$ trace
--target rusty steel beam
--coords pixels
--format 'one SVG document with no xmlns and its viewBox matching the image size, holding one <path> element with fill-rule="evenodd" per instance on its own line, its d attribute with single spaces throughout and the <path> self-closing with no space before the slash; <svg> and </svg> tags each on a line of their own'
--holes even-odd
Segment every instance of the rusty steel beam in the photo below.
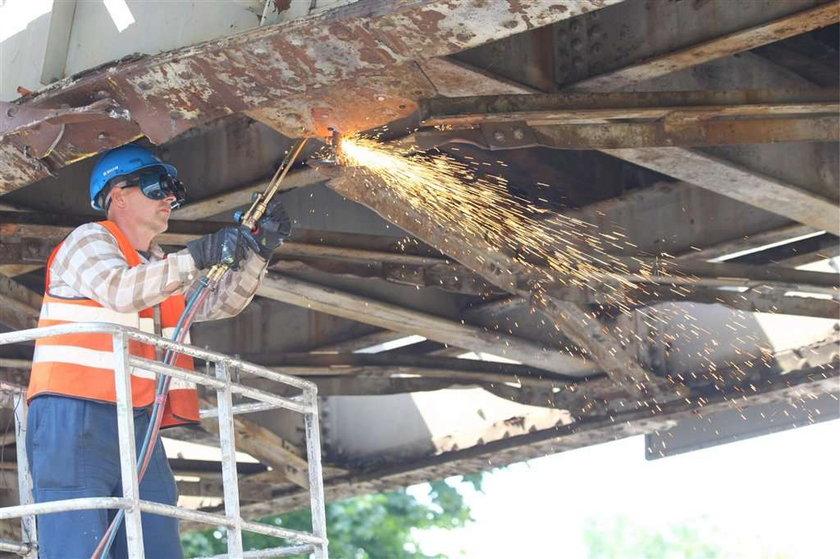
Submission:
<svg viewBox="0 0 840 559">
<path fill-rule="evenodd" d="M 758 251 L 767 246 L 783 243 L 802 237 L 821 234 L 820 230 L 802 224 L 795 224 L 780 227 L 709 246 L 700 246 L 695 249 L 676 256 L 676 260 L 721 260 L 725 261 L 730 255 L 742 253 L 746 251 Z"/>
<path fill-rule="evenodd" d="M 602 151 L 611 155 L 674 177 L 746 203 L 786 217 L 812 227 L 837 234 L 840 230 L 839 209 L 833 202 L 798 187 L 748 169 L 724 159 L 687 149 L 674 147 L 634 148 Z M 493 87 L 493 78 L 483 73 L 472 77 L 487 79 L 486 88 Z"/>
<path fill-rule="evenodd" d="M 402 202 L 386 187 L 377 185 L 378 178 L 369 176 L 361 177 L 348 170 L 329 182 L 328 186 L 343 195 L 368 207 L 405 230 L 476 272 L 498 287 L 512 294 L 532 299 L 532 289 L 536 289 L 539 279 L 535 273 L 498 250 L 485 239 L 470 233 L 456 223 L 447 222 L 440 217 L 427 214 Z M 533 297 L 536 307 L 553 321 L 562 332 L 590 355 L 597 364 L 614 380 L 630 393 L 640 396 L 644 386 L 655 395 L 665 397 L 660 384 L 626 352 L 618 340 L 612 337 L 601 324 L 579 305 L 549 296 L 545 297 Z"/>
<path fill-rule="evenodd" d="M 837 116 L 802 116 L 782 118 L 717 119 L 713 120 L 693 119 L 681 119 L 675 114 L 675 119 L 655 122 L 620 122 L 605 124 L 583 123 L 530 125 L 527 121 L 483 124 L 467 130 L 419 131 L 412 136 L 411 143 L 421 150 L 428 150 L 447 143 L 466 143 L 491 151 L 541 147 L 571 150 L 600 150 L 659 147 L 690 147 L 812 141 L 837 141 L 840 137 L 840 123 Z"/>
<path fill-rule="evenodd" d="M 323 354 L 265 353 L 246 355 L 242 359 L 260 364 L 286 374 L 304 377 L 385 377 L 410 375 L 431 378 L 481 383 L 494 382 L 506 382 L 549 387 L 561 387 L 568 383 L 580 381 L 580 377 L 550 373 L 531 366 L 438 356 L 394 354 L 386 352 L 379 354 Z"/>
<path fill-rule="evenodd" d="M 0 323 L 4 324 L 14 330 L 33 328 L 37 326 L 42 301 L 42 297 L 5 275 L 0 275 Z"/>
<path fill-rule="evenodd" d="M 351 353 L 401 339 L 407 337 L 404 333 L 387 330 L 376 330 L 370 333 L 340 341 L 329 343 L 315 347 L 309 350 L 310 353 L 319 354 Z"/>
<path fill-rule="evenodd" d="M 716 283 L 720 286 L 737 286 L 754 288 L 765 286 L 791 290 L 812 290 L 818 293 L 835 294 L 840 287 L 840 274 L 797 270 L 789 267 L 774 265 L 755 265 L 730 262 L 706 262 L 690 260 L 656 259 L 633 257 L 615 257 L 615 261 L 621 261 L 623 269 L 620 273 L 636 279 L 640 283 L 653 283 L 678 285 L 683 284 L 710 286 Z"/>
<path fill-rule="evenodd" d="M 762 174 L 729 161 L 694 150 L 672 147 L 602 150 L 608 154 L 696 185 L 810 226 L 836 234 L 840 233 L 840 210 L 836 203 L 797 186 Z M 598 77 L 581 81 L 567 88 L 576 91 L 599 91 L 620 89 L 634 83 L 663 75 L 710 60 L 737 53 L 826 26 L 840 21 L 840 2 L 834 1 L 691 47 Z"/>
<path fill-rule="evenodd" d="M 686 117 L 697 119 L 775 116 L 809 114 L 836 114 L 840 108 L 840 90 L 833 88 L 796 90 L 796 89 L 770 89 L 625 92 L 566 92 L 546 94 L 490 95 L 450 98 L 434 98 L 420 102 L 421 125 L 459 127 L 492 122 L 522 121 L 534 125 L 590 122 L 599 123 L 606 119 L 648 119 Z"/>
<path fill-rule="evenodd" d="M 473 386 L 480 383 L 469 378 L 463 379 L 441 379 L 415 376 L 411 377 L 390 377 L 327 376 L 323 377 L 309 377 L 310 381 L 317 385 L 320 396 L 349 396 L 398 394 L 435 391 L 458 386 Z"/>
<path fill-rule="evenodd" d="M 837 204 L 819 195 L 772 177 L 761 174 L 720 157 L 692 150 L 674 147 L 602 150 L 611 155 L 765 210 L 789 218 L 798 222 L 836 235 L 840 234 L 840 209 Z"/>
<path fill-rule="evenodd" d="M 50 122 L 37 133 L 28 126 L 35 117 L 8 130 L 0 137 L 0 195 L 50 175 L 53 170 L 144 135 L 157 145 L 195 127 L 242 111 L 290 136 L 327 136 L 329 126 L 347 132 L 374 127 L 411 114 L 416 108 L 416 99 L 433 95 L 434 88 L 414 61 L 450 54 L 617 3 L 623 0 L 565 0 L 561 5 L 537 0 L 485 0 L 481 2 L 365 0 L 309 17 L 258 28 L 240 34 L 152 56 L 134 56 L 59 82 L 14 104 L 20 111 L 75 110 L 112 99 L 114 111 L 130 115 L 131 120 L 113 119 L 67 123 L 58 140 Z M 36 146 L 45 146 L 46 159 L 38 159 Z"/>
<path fill-rule="evenodd" d="M 377 278 L 395 284 L 421 288 L 434 287 L 448 292 L 477 295 L 488 295 L 497 294 L 498 290 L 472 271 L 457 263 L 449 262 L 439 262 L 432 264 L 393 263 L 381 260 L 372 255 L 370 260 L 351 262 L 344 260 L 325 259 L 314 255 L 303 259 L 288 260 L 285 253 L 279 255 L 279 259 L 270 266 L 270 270 L 282 273 L 314 271 L 359 278 Z"/>
<path fill-rule="evenodd" d="M 533 127 L 537 136 L 546 146 L 562 149 L 612 149 L 678 146 L 692 147 L 722 145 L 759 144 L 785 142 L 840 141 L 840 121 L 837 116 L 800 116 L 784 118 L 679 121 L 673 122 L 590 124 Z"/>
<path fill-rule="evenodd" d="M 709 415 L 720 411 L 773 403 L 796 405 L 802 400 L 825 394 L 840 396 L 840 370 L 835 362 L 829 366 L 813 368 L 775 377 L 751 387 L 734 387 L 709 396 L 701 401 L 693 399 L 681 400 L 668 405 L 646 410 L 633 409 L 528 433 L 412 460 L 373 465 L 365 469 L 325 478 L 326 498 L 331 501 L 358 495 L 387 491 L 452 475 L 478 472 L 528 459 L 571 450 L 632 436 L 668 429 L 681 419 Z M 248 517 L 258 517 L 307 506 L 309 493 L 291 488 L 274 492 L 272 500 L 242 507 L 242 514 Z M 184 530 L 204 529 L 204 525 L 183 525 Z"/>
<path fill-rule="evenodd" d="M 840 228 L 837 205 L 794 185 L 769 177 L 728 161 L 683 148 L 664 147 L 660 148 L 638 148 L 619 150 L 604 150 L 609 154 L 678 178 L 691 177 L 694 184 L 817 228 L 835 233 Z M 834 0 L 816 7 L 702 43 L 692 48 L 684 49 L 634 64 L 603 76 L 581 81 L 566 88 L 568 92 L 606 91 L 620 89 L 639 81 L 661 76 L 714 59 L 734 54 L 835 23 L 840 19 L 840 3 Z M 498 77 L 460 62 L 456 63 L 444 60 L 438 63 L 439 75 L 446 76 L 446 68 L 468 75 L 465 79 L 477 86 L 476 94 L 538 93 L 533 87 L 513 84 L 503 77 Z M 684 174 L 683 167 L 688 168 L 690 172 Z"/>
<path fill-rule="evenodd" d="M 327 259 L 360 262 L 374 261 L 390 265 L 431 266 L 450 263 L 440 253 L 419 243 L 405 243 L 403 239 L 387 236 L 341 233 L 295 228 L 292 233 L 292 238 L 279 248 L 275 254 L 283 257 L 305 259 Z M 43 264 L 54 247 L 77 226 L 96 220 L 92 216 L 27 212 L 0 211 L 0 265 L 11 264 Z M 188 240 L 216 231 L 223 225 L 217 222 L 171 220 L 167 231 L 157 237 L 156 241 L 163 245 L 183 246 Z M 180 211 L 174 215 L 180 218 Z"/>
<path fill-rule="evenodd" d="M 18 147 L 27 155 L 39 159 L 49 156 L 61 140 L 68 125 L 94 122 L 99 125 L 101 121 L 111 119 L 130 121 L 129 113 L 119 107 L 113 99 L 103 98 L 83 107 L 55 109 L 39 108 L 0 101 L 0 141 L 7 140 Z"/>
<path fill-rule="evenodd" d="M 209 498 L 225 498 L 223 484 L 220 480 L 202 479 L 198 481 L 192 481 L 178 480 L 177 484 L 179 495 L 194 497 Z M 271 499 L 272 489 L 277 485 L 265 482 L 256 482 L 245 480 L 240 480 L 238 484 L 240 500 L 244 502 L 257 502 Z"/>
<path fill-rule="evenodd" d="M 432 58 L 427 60 L 418 61 L 418 65 L 422 70 L 424 74 L 432 83 L 438 95 L 449 98 L 466 97 L 480 95 L 497 95 L 508 94 L 537 93 L 537 90 L 525 85 L 479 69 L 451 58 Z"/>
<path fill-rule="evenodd" d="M 547 346 L 537 342 L 468 324 L 464 322 L 428 314 L 322 285 L 269 273 L 258 288 L 257 295 L 281 302 L 403 333 L 420 335 L 428 339 L 474 351 L 505 357 L 533 367 L 559 374 L 586 376 L 600 372 L 597 366 L 592 362 L 570 354 L 561 348 Z"/>
<path fill-rule="evenodd" d="M 798 187 L 748 169 L 719 157 L 712 156 L 688 149 L 673 147 L 654 148 L 632 148 L 617 150 L 602 150 L 609 154 L 701 187 L 783 216 L 818 229 L 838 234 L 840 227 L 838 206 L 832 202 Z M 482 80 L 484 94 L 494 91 L 509 92 L 511 87 L 505 80 L 474 70 L 471 76 L 472 81 Z M 462 63 L 457 67 L 463 72 L 470 72 L 469 68 Z M 534 89 L 522 86 L 521 93 L 532 93 Z"/>
<path fill-rule="evenodd" d="M 282 475 L 297 486 L 305 488 L 309 488 L 308 469 L 304 450 L 281 437 L 269 429 L 242 415 L 235 416 L 233 420 L 237 449 L 249 454 Z M 207 418 L 202 421 L 202 426 L 215 435 L 219 434 L 218 418 Z M 200 400 L 204 406 L 215 407 L 215 402 L 205 397 Z"/>
<path fill-rule="evenodd" d="M 615 90 L 701 64 L 752 49 L 840 22 L 840 3 L 833 0 L 818 6 L 741 30 L 672 52 L 655 57 L 621 69 L 581 80 L 569 86 L 569 89 L 583 91 L 604 91 Z"/>
<path fill-rule="evenodd" d="M 787 141 L 836 141 L 840 135 L 837 114 L 840 109 L 840 91 L 834 87 L 820 90 L 759 89 L 747 90 L 616 93 L 568 93 L 435 98 L 421 102 L 420 112 L 421 124 L 425 126 L 445 126 L 447 130 L 421 131 L 413 135 L 412 141 L 419 149 L 430 149 L 444 143 L 469 143 L 490 150 L 514 149 L 537 146 L 565 149 L 598 149 L 666 146 L 697 146 L 765 143 Z"/>
<path fill-rule="evenodd" d="M 196 201 L 190 201 L 188 205 L 178 210 L 177 217 L 181 220 L 192 220 L 207 219 L 213 216 L 234 210 L 252 203 L 254 192 L 264 192 L 269 185 L 269 181 L 259 181 L 252 184 L 236 188 L 209 198 Z M 313 186 L 324 182 L 324 177 L 317 170 L 311 168 L 290 172 L 280 185 L 279 191 L 285 191 L 305 187 Z M 229 215 L 225 221 L 230 221 Z"/>
<path fill-rule="evenodd" d="M 685 286 L 678 288 L 663 286 L 648 286 L 633 294 L 631 299 L 638 304 L 648 304 L 667 300 L 676 301 L 687 301 L 711 304 L 720 304 L 732 309 L 750 312 L 794 315 L 833 319 L 840 317 L 840 300 L 795 296 L 788 296 L 775 290 L 749 290 L 741 293 L 705 287 Z"/>
</svg>

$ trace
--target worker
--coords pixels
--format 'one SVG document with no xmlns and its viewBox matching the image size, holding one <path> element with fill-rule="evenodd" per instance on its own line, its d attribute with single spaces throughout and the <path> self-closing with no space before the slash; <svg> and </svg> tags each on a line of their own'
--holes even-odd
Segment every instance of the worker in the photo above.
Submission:
<svg viewBox="0 0 840 559">
<path fill-rule="evenodd" d="M 254 234 L 243 226 L 231 225 L 187 243 L 187 249 L 165 255 L 153 238 L 167 230 L 170 213 L 184 202 L 185 190 L 176 169 L 139 145 L 128 145 L 108 151 L 96 161 L 90 180 L 90 200 L 93 208 L 106 214 L 107 220 L 78 226 L 54 251 L 47 264 L 46 289 L 38 326 L 87 322 L 109 322 L 170 337 L 201 272 L 226 259 L 234 265 L 196 311 L 196 320 L 220 319 L 236 315 L 251 301 L 266 269 L 269 256 L 290 234 L 290 220 L 280 204 L 272 202 Z M 111 334 L 73 334 L 37 340 L 28 394 L 29 414 L 26 441 L 36 502 L 92 497 L 122 496 L 113 359 Z M 87 510 L 43 515 L 38 518 L 38 542 L 41 559 L 89 559 L 117 511 Z M 142 513 L 144 549 L 147 557 L 169 559 L 182 557 L 177 518 Z M 151 462 L 140 485 L 140 498 L 175 506 L 178 492 L 160 440 L 154 445 Z M 199 424 L 198 397 L 194 386 L 173 378 L 162 422 L 163 427 Z M 156 382 L 154 373 L 133 368 L 131 381 L 137 446 L 138 450 L 148 429 Z M 130 354 L 155 359 L 155 347 L 131 341 Z M 114 543 L 112 556 L 127 557 L 124 527 Z M 192 367 L 191 359 L 179 355 L 178 367 Z"/>
</svg>

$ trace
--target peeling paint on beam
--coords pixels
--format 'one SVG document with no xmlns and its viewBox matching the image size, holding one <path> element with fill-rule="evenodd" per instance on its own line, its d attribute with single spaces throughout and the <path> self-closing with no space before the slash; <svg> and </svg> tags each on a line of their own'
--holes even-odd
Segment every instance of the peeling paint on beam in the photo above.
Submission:
<svg viewBox="0 0 840 559">
<path fill-rule="evenodd" d="M 325 479 L 326 498 L 331 501 L 367 494 L 385 491 L 455 475 L 473 473 L 530 459 L 669 428 L 683 418 L 698 416 L 697 402 L 678 401 L 659 410 L 637 411 L 560 426 L 407 462 L 394 464 Z M 836 361 L 826 367 L 795 372 L 768 380 L 757 387 L 757 393 L 736 392 L 718 395 L 707 401 L 699 412 L 704 415 L 731 409 L 742 409 L 753 405 L 790 402 L 823 394 L 840 395 L 840 370 Z M 308 493 L 292 489 L 276 491 L 272 500 L 242 507 L 243 516 L 254 518 L 299 508 L 308 504 Z M 185 530 L 203 529 L 203 525 L 184 525 Z"/>
<path fill-rule="evenodd" d="M 32 110 L 84 106 L 104 97 L 112 98 L 119 109 L 128 111 L 134 123 L 100 136 L 99 123 L 69 123 L 66 134 L 51 152 L 48 163 L 52 170 L 127 142 L 143 133 L 158 145 L 196 126 L 236 113 L 270 111 L 256 117 L 290 136 L 325 135 L 329 125 L 345 131 L 369 128 L 406 116 L 416 110 L 416 99 L 429 96 L 435 91 L 414 61 L 446 55 L 621 2 L 617 0 L 571 0 L 555 4 L 539 0 L 454 2 L 447 0 L 365 0 L 317 15 L 270 26 L 154 56 L 133 57 L 62 81 L 17 103 Z M 50 174 L 48 169 L 27 169 L 37 163 L 21 157 L 18 149 L 0 141 L 0 193 L 10 191 Z M 333 114 L 332 107 L 347 105 L 352 97 L 357 112 Z M 95 147 L 86 143 L 91 137 L 99 141 Z M 351 120 L 363 116 L 364 122 Z"/>
</svg>

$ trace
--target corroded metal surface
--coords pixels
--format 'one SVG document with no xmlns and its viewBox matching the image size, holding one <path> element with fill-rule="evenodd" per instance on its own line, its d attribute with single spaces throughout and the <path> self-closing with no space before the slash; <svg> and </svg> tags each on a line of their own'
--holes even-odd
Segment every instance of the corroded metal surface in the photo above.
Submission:
<svg viewBox="0 0 840 559">
<path fill-rule="evenodd" d="M 458 127 L 491 122 L 525 121 L 531 124 L 601 122 L 605 119 L 656 119 L 680 117 L 684 119 L 697 119 L 748 117 L 764 117 L 803 114 L 836 114 L 839 106 L 840 91 L 836 88 L 806 89 L 755 89 L 635 92 L 567 92 L 547 94 L 511 95 L 497 95 L 428 99 L 421 102 L 421 124 L 428 126 L 444 125 Z"/>
<path fill-rule="evenodd" d="M 767 118 L 704 120 L 684 120 L 649 122 L 624 122 L 605 124 L 578 123 L 565 125 L 547 124 L 531 126 L 526 122 L 492 123 L 482 124 L 474 128 L 441 131 L 427 130 L 418 132 L 404 142 L 410 142 L 423 151 L 448 143 L 465 143 L 491 151 L 516 149 L 539 146 L 561 149 L 585 150 L 660 147 L 685 147 L 813 141 L 837 141 L 840 137 L 840 123 L 835 116 L 798 116 L 790 118 Z"/>
<path fill-rule="evenodd" d="M 130 117 L 128 112 L 119 108 L 112 99 L 101 99 L 87 106 L 67 109 L 39 109 L 0 101 L 0 139 L 8 140 L 22 151 L 27 150 L 28 154 L 37 158 L 46 157 L 61 140 L 68 124 L 114 119 L 129 121 Z"/>
<path fill-rule="evenodd" d="M 742 389 L 735 389 L 709 397 L 700 409 L 694 400 L 682 401 L 654 410 L 631 410 L 601 418 L 595 418 L 489 442 L 485 444 L 408 461 L 374 466 L 369 469 L 325 479 L 326 494 L 329 501 L 370 493 L 390 490 L 453 475 L 477 472 L 518 462 L 529 459 L 673 427 L 679 420 L 694 416 L 705 417 L 718 411 L 771 403 L 787 403 L 793 407 L 804 398 L 809 399 L 821 394 L 840 395 L 840 380 L 837 359 L 824 365 L 809 368 L 763 382 L 749 393 Z M 257 517 L 306 506 L 307 492 L 291 487 L 276 490 L 272 500 L 243 507 L 243 516 Z M 181 525 L 184 530 L 200 529 L 195 525 Z"/>
<path fill-rule="evenodd" d="M 20 107 L 43 109 L 82 107 L 107 96 L 130 113 L 136 129 L 100 130 L 100 123 L 72 123 L 51 151 L 46 163 L 33 160 L 30 149 L 24 156 L 19 148 L 0 141 L 0 194 L 48 175 L 51 170 L 122 144 L 142 133 L 157 144 L 209 121 L 235 113 L 254 111 L 253 115 L 291 136 L 326 134 L 326 127 L 337 127 L 346 132 L 383 124 L 415 111 L 414 101 L 434 90 L 413 61 L 449 54 L 623 1 L 619 0 L 568 0 L 563 2 L 482 0 L 456 2 L 449 0 L 400 1 L 368 0 L 300 20 L 257 28 L 252 31 L 151 57 L 135 57 L 73 77 L 17 102 Z M 99 139 L 97 145 L 90 145 L 89 138 Z"/>
</svg>

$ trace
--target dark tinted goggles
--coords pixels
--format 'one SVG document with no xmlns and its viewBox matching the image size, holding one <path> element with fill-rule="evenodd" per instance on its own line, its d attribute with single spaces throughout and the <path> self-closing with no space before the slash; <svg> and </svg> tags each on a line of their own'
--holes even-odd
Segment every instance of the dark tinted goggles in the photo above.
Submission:
<svg viewBox="0 0 840 559">
<path fill-rule="evenodd" d="M 186 188 L 180 180 L 171 176 L 163 168 L 150 168 L 128 175 L 124 175 L 113 179 L 114 186 L 119 188 L 138 187 L 146 197 L 155 200 L 161 200 L 174 195 L 175 199 L 171 204 L 172 209 L 176 209 L 184 203 L 186 196 Z"/>
</svg>

